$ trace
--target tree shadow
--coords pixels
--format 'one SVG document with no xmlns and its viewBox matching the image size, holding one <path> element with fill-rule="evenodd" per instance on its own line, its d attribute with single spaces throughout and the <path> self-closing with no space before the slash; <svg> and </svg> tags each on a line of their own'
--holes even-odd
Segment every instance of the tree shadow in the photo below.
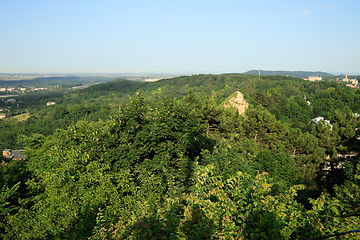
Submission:
<svg viewBox="0 0 360 240">
<path fill-rule="evenodd" d="M 197 206 L 193 206 L 188 213 L 191 215 L 186 215 L 184 209 L 184 205 L 180 204 L 173 204 L 168 212 L 162 215 L 157 214 L 155 213 L 150 216 L 142 218 L 131 225 L 126 227 L 126 231 L 122 231 L 122 234 L 116 236 L 114 239 L 134 239 L 139 240 L 148 239 L 165 240 L 188 239 L 210 239 L 213 234 L 213 224 L 211 220 L 207 218 L 202 210 Z"/>
<path fill-rule="evenodd" d="M 249 215 L 248 219 L 246 221 L 246 225 L 244 229 L 244 235 L 246 239 L 263 239 L 267 239 L 271 240 L 276 239 L 281 239 L 280 232 L 281 227 L 279 222 L 276 218 L 276 214 L 264 211 L 254 211 L 253 213 Z"/>
</svg>

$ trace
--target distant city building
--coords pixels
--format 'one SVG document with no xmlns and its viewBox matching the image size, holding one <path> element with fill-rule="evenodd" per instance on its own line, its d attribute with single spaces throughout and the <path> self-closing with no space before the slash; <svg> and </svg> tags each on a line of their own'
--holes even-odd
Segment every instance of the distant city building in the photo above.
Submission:
<svg viewBox="0 0 360 240">
<path fill-rule="evenodd" d="M 48 89 L 46 88 L 35 88 L 31 90 L 35 91 L 43 91 Z"/>
<path fill-rule="evenodd" d="M 330 127 L 332 131 L 333 126 L 330 122 L 330 120 L 325 120 L 324 117 L 319 117 L 312 119 L 312 123 L 316 125 L 317 125 L 322 121 L 324 121 L 326 125 L 330 126 Z"/>
<path fill-rule="evenodd" d="M 24 154 L 24 150 L 18 150 L 4 149 L 3 152 L 3 157 L 6 158 L 11 158 L 13 160 L 25 160 L 26 158 L 26 156 Z"/>
<path fill-rule="evenodd" d="M 57 104 L 53 101 L 49 101 L 48 103 L 47 101 L 47 106 L 53 105 Z"/>
<path fill-rule="evenodd" d="M 356 86 L 352 84 L 346 84 L 347 87 L 350 87 L 356 89 Z"/>
<path fill-rule="evenodd" d="M 348 83 L 349 84 L 345 85 L 353 88 L 356 88 L 358 85 L 358 80 L 356 79 L 349 79 L 347 75 L 347 73 L 344 78 L 341 79 L 337 78 L 337 81 Z"/>
<path fill-rule="evenodd" d="M 146 79 L 143 81 L 148 82 L 155 82 L 161 80 L 159 79 Z"/>
<path fill-rule="evenodd" d="M 74 90 L 87 88 L 89 86 L 72 86 L 74 87 L 70 87 L 69 90 Z"/>
<path fill-rule="evenodd" d="M 304 79 L 307 80 L 308 80 L 312 82 L 317 81 L 322 81 L 323 80 L 321 76 L 307 76 L 309 77 Z"/>
</svg>

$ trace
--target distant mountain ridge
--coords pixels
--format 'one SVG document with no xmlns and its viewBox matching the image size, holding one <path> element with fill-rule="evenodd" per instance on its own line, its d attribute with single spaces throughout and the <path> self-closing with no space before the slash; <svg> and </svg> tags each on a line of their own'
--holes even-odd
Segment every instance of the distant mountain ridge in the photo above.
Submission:
<svg viewBox="0 0 360 240">
<path fill-rule="evenodd" d="M 315 72 L 307 71 L 278 71 L 260 70 L 249 70 L 251 71 L 244 72 L 244 74 L 257 75 L 259 75 L 259 71 L 260 71 L 260 75 L 265 76 L 275 75 L 284 76 L 288 76 L 300 78 L 306 78 L 309 76 L 320 76 L 322 77 L 333 76 L 332 74 L 324 72 L 318 72 L 320 71 Z"/>
</svg>

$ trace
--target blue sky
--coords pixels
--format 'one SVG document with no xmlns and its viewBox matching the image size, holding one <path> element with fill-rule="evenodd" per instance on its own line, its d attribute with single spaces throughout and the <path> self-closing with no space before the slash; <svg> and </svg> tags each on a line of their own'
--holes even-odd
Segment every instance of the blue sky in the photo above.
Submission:
<svg viewBox="0 0 360 240">
<path fill-rule="evenodd" d="M 360 73 L 360 1 L 356 0 L 284 0 L 220 1 L 185 0 L 149 1 L 133 0 L 129 1 L 115 0 L 0 0 L 0 72 L 5 73 L 164 73 L 209 73 L 242 72 L 253 69 L 280 70 L 302 70 L 347 73 Z"/>
</svg>

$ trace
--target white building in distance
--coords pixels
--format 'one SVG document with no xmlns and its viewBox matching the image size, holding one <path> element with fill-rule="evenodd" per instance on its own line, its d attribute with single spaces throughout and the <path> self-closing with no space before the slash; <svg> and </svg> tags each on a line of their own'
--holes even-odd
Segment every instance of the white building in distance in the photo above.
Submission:
<svg viewBox="0 0 360 240">
<path fill-rule="evenodd" d="M 318 117 L 313 119 L 312 118 L 312 123 L 316 125 L 317 125 L 322 121 L 324 121 L 326 125 L 330 126 L 331 131 L 333 128 L 333 126 L 330 122 L 330 120 L 325 120 L 324 117 Z"/>
<path fill-rule="evenodd" d="M 307 80 L 308 80 L 312 82 L 317 81 L 322 81 L 323 80 L 321 76 L 307 76 L 309 77 L 304 79 Z"/>
<path fill-rule="evenodd" d="M 352 85 L 357 86 L 358 84 L 358 80 L 356 79 L 349 79 L 346 73 L 345 78 L 342 78 L 340 81 L 352 84 Z"/>
<path fill-rule="evenodd" d="M 143 81 L 148 82 L 156 82 L 162 79 L 146 79 Z"/>
</svg>

